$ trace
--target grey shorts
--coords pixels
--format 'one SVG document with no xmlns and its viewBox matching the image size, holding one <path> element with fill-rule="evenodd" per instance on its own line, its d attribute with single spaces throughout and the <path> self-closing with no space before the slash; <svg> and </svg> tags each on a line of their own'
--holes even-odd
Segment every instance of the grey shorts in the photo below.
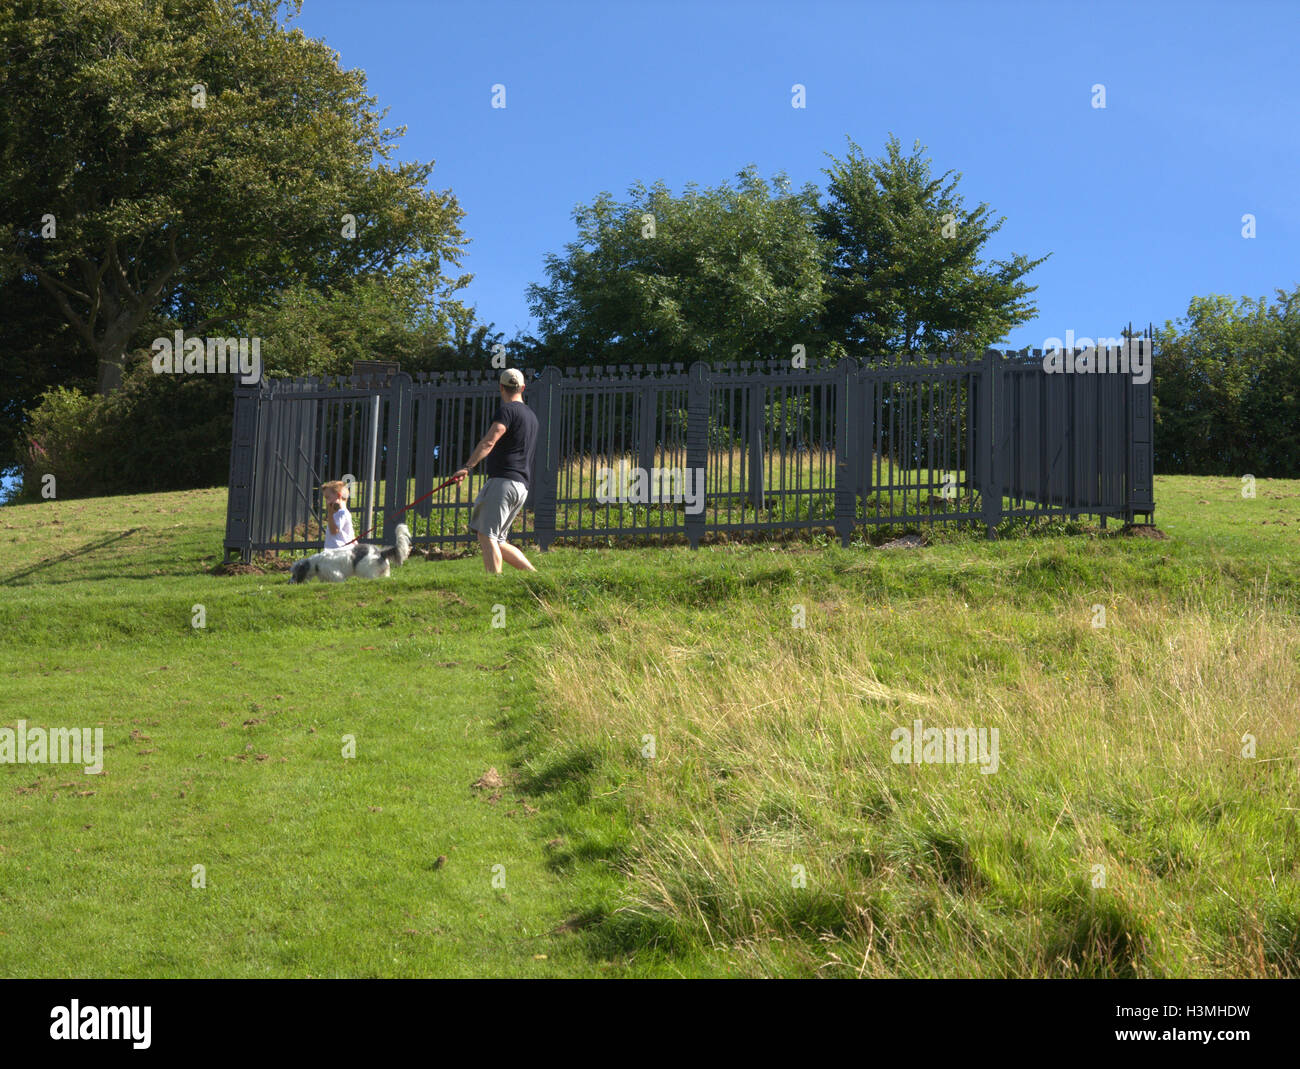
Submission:
<svg viewBox="0 0 1300 1069">
<path fill-rule="evenodd" d="M 472 508 L 469 524 L 471 530 L 484 534 L 498 542 L 507 542 L 510 529 L 527 499 L 527 487 L 522 482 L 496 477 L 489 477 L 482 486 Z"/>
</svg>

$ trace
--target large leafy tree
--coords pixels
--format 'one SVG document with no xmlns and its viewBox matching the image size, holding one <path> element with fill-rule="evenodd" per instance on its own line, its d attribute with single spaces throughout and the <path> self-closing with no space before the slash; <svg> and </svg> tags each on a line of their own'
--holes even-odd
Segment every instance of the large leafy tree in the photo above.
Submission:
<svg viewBox="0 0 1300 1069">
<path fill-rule="evenodd" d="M 444 267 L 458 264 L 465 240 L 458 226 L 462 213 L 451 193 L 424 190 L 433 163 L 386 163 L 400 130 L 386 129 L 360 71 L 343 70 L 334 51 L 282 23 L 285 5 L 273 0 L 11 0 L 0 13 L 0 282 L 17 277 L 36 283 L 95 362 L 100 393 L 120 383 L 124 356 L 159 319 L 193 331 L 237 333 L 249 308 L 299 283 L 324 292 L 368 277 L 412 277 L 435 299 L 450 303 L 468 278 L 446 278 Z"/>
<path fill-rule="evenodd" d="M 950 171 L 936 178 L 919 142 L 907 156 L 893 135 L 882 158 L 869 159 L 851 139 L 845 159 L 830 158 L 828 199 L 820 206 L 818 232 L 831 246 L 827 266 L 828 301 L 821 328 L 852 355 L 984 348 L 1003 338 L 1010 328 L 1033 317 L 1036 307 L 1028 298 L 1035 288 L 1023 279 L 1047 257 L 1032 260 L 1020 255 L 983 264 L 980 251 L 1005 220 L 993 219 L 986 203 L 968 211 L 956 187 L 961 176 Z"/>
<path fill-rule="evenodd" d="M 539 321 L 543 347 L 598 362 L 644 362 L 745 359 L 789 355 L 792 344 L 806 342 L 822 306 L 822 249 L 814 231 L 816 192 L 812 186 L 793 192 L 782 175 L 771 186 L 751 166 L 738 174 L 737 182 L 702 190 L 693 184 L 676 196 L 663 183 L 634 185 L 623 202 L 606 192 L 573 212 L 579 233 L 563 254 L 546 257 L 547 285 L 529 286 L 529 302 Z"/>
</svg>

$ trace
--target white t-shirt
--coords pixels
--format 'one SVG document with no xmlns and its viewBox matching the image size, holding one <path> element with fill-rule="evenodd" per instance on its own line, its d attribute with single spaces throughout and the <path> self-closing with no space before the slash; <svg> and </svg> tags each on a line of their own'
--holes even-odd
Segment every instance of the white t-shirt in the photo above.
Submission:
<svg viewBox="0 0 1300 1069">
<path fill-rule="evenodd" d="M 332 517 L 334 525 L 338 528 L 338 535 L 326 530 L 324 549 L 343 548 L 355 539 L 350 511 L 345 507 L 340 507 Z"/>
</svg>

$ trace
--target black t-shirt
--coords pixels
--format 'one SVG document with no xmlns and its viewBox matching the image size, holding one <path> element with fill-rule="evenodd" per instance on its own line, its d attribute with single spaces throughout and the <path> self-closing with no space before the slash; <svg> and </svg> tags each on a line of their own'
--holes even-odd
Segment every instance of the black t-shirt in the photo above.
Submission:
<svg viewBox="0 0 1300 1069">
<path fill-rule="evenodd" d="M 536 417 L 523 401 L 501 403 L 493 417 L 491 422 L 504 424 L 506 430 L 485 459 L 485 471 L 489 476 L 511 479 L 521 482 L 531 490 L 533 464 L 537 437 L 538 423 Z"/>
</svg>

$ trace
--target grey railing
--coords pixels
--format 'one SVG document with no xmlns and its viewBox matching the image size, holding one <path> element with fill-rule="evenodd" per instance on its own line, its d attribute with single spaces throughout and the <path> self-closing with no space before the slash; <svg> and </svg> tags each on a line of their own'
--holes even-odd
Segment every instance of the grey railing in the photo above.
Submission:
<svg viewBox="0 0 1300 1069">
<path fill-rule="evenodd" d="M 1120 372 L 1048 373 L 1041 354 L 988 351 L 982 354 L 907 357 L 794 368 L 789 362 L 554 368 L 531 374 L 524 397 L 540 420 L 531 494 L 513 536 L 541 546 L 611 539 L 674 539 L 697 546 L 709 536 L 822 529 L 834 532 L 845 545 L 865 526 L 953 523 L 983 526 L 989 536 L 1007 518 L 1047 516 L 1132 520 L 1152 514 L 1152 386 Z M 458 469 L 485 431 L 498 400 L 495 371 L 373 378 L 271 380 L 236 390 L 225 550 L 248 561 L 254 552 L 316 550 L 323 544 L 321 482 L 349 478 L 355 528 L 365 542 L 384 542 L 396 522 L 407 522 L 417 546 L 472 542 L 466 521 L 482 473 L 430 497 L 428 492 Z M 1124 356 L 1141 352 L 1150 368 L 1150 339 L 1132 339 Z M 1120 350 L 1093 353 L 1105 363 Z"/>
</svg>

